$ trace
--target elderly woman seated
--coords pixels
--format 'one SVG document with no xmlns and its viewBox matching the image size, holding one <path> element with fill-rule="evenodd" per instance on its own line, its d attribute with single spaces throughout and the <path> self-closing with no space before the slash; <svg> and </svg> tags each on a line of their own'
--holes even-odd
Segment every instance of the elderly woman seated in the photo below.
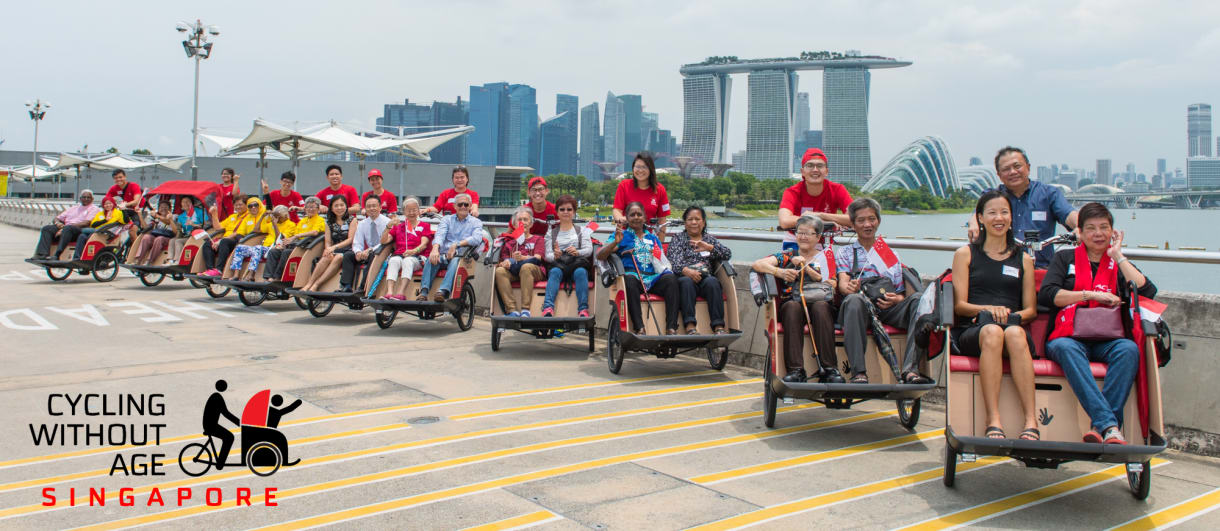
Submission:
<svg viewBox="0 0 1220 531">
<path fill-rule="evenodd" d="M 171 239 L 177 235 L 177 224 L 173 214 L 170 200 L 166 199 L 158 202 L 157 211 L 147 218 L 141 221 L 142 228 L 152 227 L 151 231 L 141 236 L 132 261 L 133 265 L 149 265 L 154 260 L 158 258 L 168 245 Z"/>
<path fill-rule="evenodd" d="M 666 253 L 673 269 L 677 273 L 682 314 L 687 334 L 697 334 L 696 298 L 701 295 L 706 301 L 711 328 L 715 334 L 725 334 L 724 301 L 722 287 L 715 273 L 714 267 L 717 263 L 731 259 L 731 251 L 714 237 L 706 233 L 706 214 L 701 206 L 689 206 L 682 215 L 685 231 L 671 238 Z"/>
<path fill-rule="evenodd" d="M 632 331 L 637 334 L 643 334 L 646 329 L 641 310 L 640 299 L 643 294 L 657 295 L 666 301 L 677 301 L 679 296 L 678 283 L 671 266 L 661 249 L 662 245 L 658 237 L 645 229 L 646 212 L 642 203 L 634 201 L 626 205 L 626 223 L 617 222 L 612 237 L 597 253 L 598 259 L 605 260 L 612 254 L 618 255 L 622 261 L 624 272 L 623 280 L 626 293 L 625 301 Z M 677 335 L 679 305 L 666 302 L 665 307 L 665 335 Z"/>
<path fill-rule="evenodd" d="M 513 217 L 513 230 L 501 237 L 500 260 L 495 269 L 495 287 L 506 313 L 510 317 L 530 317 L 529 309 L 532 303 L 534 294 L 533 286 L 536 281 L 542 278 L 542 260 L 545 253 L 545 240 L 542 236 L 529 233 L 534 221 L 531 209 L 523 206 L 517 210 Z M 520 282 L 521 306 L 519 310 L 511 286 L 514 281 Z"/>
<path fill-rule="evenodd" d="M 408 197 L 403 203 L 402 209 L 405 220 L 401 220 L 396 216 L 392 217 L 382 238 L 382 244 L 394 243 L 394 252 L 387 260 L 387 266 L 385 280 L 391 287 L 382 298 L 398 300 L 407 300 L 406 294 L 412 282 L 414 272 L 422 270 L 424 260 L 423 256 L 434 236 L 431 224 L 420 221 L 420 204 L 416 197 Z"/>
<path fill-rule="evenodd" d="M 288 206 L 280 205 L 274 208 L 270 214 L 262 218 L 258 231 L 266 235 L 263 240 L 254 245 L 238 245 L 234 251 L 231 268 L 234 271 L 239 271 L 244 261 L 248 258 L 247 270 L 242 275 L 240 280 L 253 281 L 260 262 L 264 259 L 273 247 L 281 240 L 292 236 L 295 232 L 295 225 L 290 219 Z"/>
<path fill-rule="evenodd" d="M 797 383 L 807 381 L 804 366 L 804 328 L 808 325 L 812 343 L 816 348 L 820 368 L 815 373 L 821 383 L 843 383 L 844 379 L 836 368 L 835 334 L 832 302 L 837 282 L 834 275 L 834 259 L 831 249 L 823 250 L 819 244 L 825 226 L 817 216 L 807 215 L 799 217 L 795 226 L 797 248 L 785 250 L 756 260 L 751 268 L 755 271 L 775 276 L 779 290 L 777 301 L 779 317 L 785 331 L 783 345 L 787 374 L 782 380 L 786 382 Z"/>
<path fill-rule="evenodd" d="M 547 285 L 542 310 L 542 317 L 550 317 L 554 315 L 554 306 L 562 282 L 570 282 L 577 298 L 577 317 L 589 318 L 588 303 L 588 282 L 590 261 L 593 251 L 592 234 L 587 228 L 575 226 L 574 221 L 577 205 L 577 201 L 574 196 L 566 194 L 558 198 L 555 207 L 559 222 L 546 232 L 546 260 L 551 268 L 547 274 Z"/>
</svg>

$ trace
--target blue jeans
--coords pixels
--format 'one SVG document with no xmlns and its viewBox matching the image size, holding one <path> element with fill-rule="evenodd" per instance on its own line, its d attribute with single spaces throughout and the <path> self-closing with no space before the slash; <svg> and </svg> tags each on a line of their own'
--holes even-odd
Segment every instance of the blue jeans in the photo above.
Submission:
<svg viewBox="0 0 1220 531">
<path fill-rule="evenodd" d="M 1130 339 L 1119 339 L 1104 341 L 1080 342 L 1068 336 L 1050 341 L 1046 347 L 1048 357 L 1059 364 L 1083 408 L 1091 418 L 1093 429 L 1099 432 L 1111 426 L 1121 426 L 1122 412 L 1137 373 L 1139 354 L 1137 345 Z M 1102 388 L 1098 389 L 1089 367 L 1089 361 L 1107 363 L 1108 367 Z"/>
<path fill-rule="evenodd" d="M 446 268 L 446 273 L 442 281 L 441 286 L 437 289 L 452 293 L 452 288 L 460 260 L 455 258 L 451 267 L 446 267 L 450 265 L 450 261 L 442 256 L 437 264 L 433 266 L 431 260 L 425 260 L 425 264 L 423 269 L 421 283 L 421 291 L 430 291 L 436 275 L 437 271 L 442 268 Z"/>
<path fill-rule="evenodd" d="M 572 279 L 578 302 L 578 310 L 588 310 L 588 272 L 586 268 L 579 267 L 573 270 Z M 563 276 L 563 270 L 558 267 L 552 267 L 549 271 L 545 296 L 542 308 L 554 308 L 555 299 L 558 293 Z"/>
</svg>

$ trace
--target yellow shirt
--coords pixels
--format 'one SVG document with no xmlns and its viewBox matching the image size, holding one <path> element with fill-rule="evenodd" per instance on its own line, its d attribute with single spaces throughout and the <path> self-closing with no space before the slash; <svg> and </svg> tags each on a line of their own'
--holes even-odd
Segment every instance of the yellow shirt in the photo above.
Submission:
<svg viewBox="0 0 1220 531">
<path fill-rule="evenodd" d="M 326 223 L 324 218 L 318 214 L 311 217 L 302 218 L 297 224 L 295 235 L 308 232 L 315 231 L 319 234 L 323 234 L 326 229 Z"/>
<path fill-rule="evenodd" d="M 272 226 L 274 216 L 268 215 L 261 224 L 259 231 L 267 234 L 262 243 L 263 247 L 271 247 L 276 243 L 277 236 Z M 279 234 L 286 238 L 292 236 L 297 232 L 297 226 L 290 219 L 286 219 L 278 225 Z"/>
<path fill-rule="evenodd" d="M 244 213 L 239 216 L 238 214 L 232 214 L 219 223 L 220 227 L 223 229 L 223 233 L 222 237 L 228 237 L 232 236 L 239 226 L 246 214 Z"/>
<path fill-rule="evenodd" d="M 110 223 L 122 223 L 124 220 L 124 216 L 122 210 L 116 208 L 111 211 L 111 214 L 107 217 L 104 210 L 97 212 L 91 221 L 90 226 L 92 228 L 96 228 L 102 225 Z"/>
<path fill-rule="evenodd" d="M 258 222 L 259 222 L 258 216 L 254 216 L 246 214 L 244 218 L 237 221 L 238 225 L 237 226 L 236 233 L 241 236 L 247 235 L 253 232 L 259 226 Z"/>
</svg>

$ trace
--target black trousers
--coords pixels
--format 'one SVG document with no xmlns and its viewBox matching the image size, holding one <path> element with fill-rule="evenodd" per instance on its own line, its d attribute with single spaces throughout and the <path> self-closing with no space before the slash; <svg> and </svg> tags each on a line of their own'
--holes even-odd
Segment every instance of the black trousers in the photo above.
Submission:
<svg viewBox="0 0 1220 531">
<path fill-rule="evenodd" d="M 656 279 L 649 293 L 660 296 L 665 300 L 665 330 L 676 330 L 678 326 L 678 316 L 680 304 L 677 303 L 679 295 L 678 281 L 675 274 L 664 274 Z M 632 275 L 624 275 L 626 294 L 625 300 L 632 328 L 638 330 L 646 327 L 641 312 L 641 304 L 648 304 L 640 301 L 640 297 L 644 292 L 644 287 L 640 279 Z"/>
<path fill-rule="evenodd" d="M 354 288 L 353 283 L 355 279 L 355 274 L 359 266 L 363 264 L 367 264 L 373 257 L 373 253 L 369 253 L 368 257 L 364 260 L 358 260 L 355 251 L 348 250 L 343 253 L 341 274 L 340 279 L 340 285 Z"/>
<path fill-rule="evenodd" d="M 678 275 L 678 282 L 683 320 L 685 324 L 696 324 L 696 297 L 701 296 L 706 300 L 710 323 L 712 328 L 725 326 L 724 311 L 724 303 L 721 285 L 717 277 L 706 275 L 697 283 L 685 275 Z"/>
<path fill-rule="evenodd" d="M 72 225 L 68 225 L 64 227 L 59 239 L 58 247 L 55 253 L 56 259 L 71 244 L 75 242 L 80 234 L 82 229 L 79 227 Z"/>
<path fill-rule="evenodd" d="M 221 238 L 216 249 L 212 249 L 210 242 L 202 246 L 202 252 L 207 270 L 222 268 L 227 261 L 232 251 L 237 245 L 237 237 Z"/>
<path fill-rule="evenodd" d="M 42 227 L 40 233 L 40 237 L 36 247 L 35 256 L 44 256 L 51 254 L 51 247 L 55 242 L 55 234 L 59 231 L 59 227 L 53 223 Z"/>
<path fill-rule="evenodd" d="M 271 249 L 265 259 L 265 263 L 263 277 L 266 279 L 278 279 L 282 278 L 284 269 L 293 250 L 296 246 L 291 244 L 282 249 Z"/>
<path fill-rule="evenodd" d="M 784 328 L 783 344 L 786 370 L 803 369 L 803 341 L 807 334 L 803 330 L 807 323 L 801 301 L 791 299 L 783 302 L 779 309 L 779 318 Z M 828 368 L 837 368 L 837 359 L 835 347 L 835 337 L 833 308 L 829 302 L 824 301 L 808 302 L 806 309 L 809 315 L 809 325 L 813 333 L 813 342 L 817 349 L 817 358 L 822 366 Z M 816 369 L 809 369 L 809 373 L 813 374 Z"/>
</svg>

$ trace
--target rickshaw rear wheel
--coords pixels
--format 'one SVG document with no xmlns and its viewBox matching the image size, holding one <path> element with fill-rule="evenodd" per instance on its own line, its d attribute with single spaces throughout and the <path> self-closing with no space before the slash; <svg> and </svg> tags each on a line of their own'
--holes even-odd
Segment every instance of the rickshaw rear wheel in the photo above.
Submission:
<svg viewBox="0 0 1220 531">
<path fill-rule="evenodd" d="M 954 487 L 957 459 L 957 452 L 948 444 L 945 445 L 945 458 L 943 476 L 942 480 L 944 485 L 951 488 Z"/>
<path fill-rule="evenodd" d="M 491 331 L 491 347 L 493 351 L 499 351 L 500 347 L 501 334 L 501 330 L 493 324 Z"/>
<path fill-rule="evenodd" d="M 261 291 L 250 291 L 240 290 L 238 293 L 239 300 L 245 305 L 250 307 L 257 306 L 266 300 L 267 294 Z"/>
<path fill-rule="evenodd" d="M 325 316 L 333 309 L 334 303 L 330 301 L 323 301 L 316 299 L 310 299 L 308 309 L 309 313 L 315 317 L 320 318 Z"/>
<path fill-rule="evenodd" d="M 274 474 L 282 465 L 283 459 L 279 449 L 273 444 L 267 441 L 263 441 L 252 445 L 245 455 L 245 461 L 249 469 L 256 475 L 264 477 Z M 261 450 L 270 450 L 274 459 L 274 464 L 268 469 L 261 467 L 256 467 L 255 462 L 256 454 Z"/>
<path fill-rule="evenodd" d="M 309 305 L 308 301 L 298 296 L 293 296 L 294 301 L 299 308 L 303 310 L 308 310 Z"/>
<path fill-rule="evenodd" d="M 190 277 L 189 282 L 192 287 L 198 289 L 203 289 L 208 285 L 204 282 Z"/>
<path fill-rule="evenodd" d="M 378 326 L 382 329 L 386 329 L 390 328 L 395 320 L 398 313 L 398 311 L 393 309 L 389 309 L 385 310 L 377 310 L 375 313 L 375 318 Z"/>
<path fill-rule="evenodd" d="M 465 281 L 462 287 L 461 302 L 458 312 L 453 314 L 461 331 L 468 331 L 473 325 L 475 306 L 475 294 L 469 281 Z"/>
<path fill-rule="evenodd" d="M 614 374 L 618 374 L 622 366 L 624 355 L 619 336 L 620 328 L 617 308 L 613 308 L 611 312 L 607 326 L 607 362 L 609 371 Z"/>
<path fill-rule="evenodd" d="M 764 418 L 764 423 L 767 428 L 774 428 L 778 404 L 778 397 L 773 387 L 773 383 L 774 377 L 772 363 L 772 355 L 768 354 L 765 366 L 764 379 L 764 394 L 763 398 Z"/>
<path fill-rule="evenodd" d="M 46 270 L 47 276 L 54 281 L 62 281 L 68 278 L 72 272 L 72 269 L 68 268 L 59 268 L 47 267 Z"/>
<path fill-rule="evenodd" d="M 209 471 L 215 461 L 210 448 L 207 444 L 196 442 L 184 446 L 180 452 L 179 457 L 179 465 L 183 472 L 192 477 L 197 477 L 202 475 Z"/>
<path fill-rule="evenodd" d="M 1150 492 L 1151 474 L 1151 465 L 1150 461 L 1142 462 L 1142 469 L 1138 472 L 1132 471 L 1132 464 L 1126 464 L 1127 477 L 1133 497 L 1138 500 L 1145 500 L 1148 496 Z"/>
<path fill-rule="evenodd" d="M 921 399 L 918 398 L 914 399 L 900 399 L 896 401 L 899 419 L 901 425 L 909 430 L 914 430 L 918 422 L 921 409 Z"/>
<path fill-rule="evenodd" d="M 165 278 L 165 273 L 138 273 L 138 278 L 142 284 L 148 287 L 153 287 L 159 285 Z"/>
<path fill-rule="evenodd" d="M 204 288 L 206 293 L 213 298 L 221 298 L 227 295 L 231 290 L 231 288 L 227 286 L 222 286 L 213 282 L 209 284 Z"/>
<path fill-rule="evenodd" d="M 705 350 L 712 370 L 722 371 L 727 363 L 728 355 L 728 346 L 724 347 L 709 347 Z"/>
<path fill-rule="evenodd" d="M 91 273 L 94 279 L 99 282 L 110 282 L 117 276 L 118 270 L 118 260 L 113 251 L 108 250 L 104 250 L 94 257 Z"/>
<path fill-rule="evenodd" d="M 591 326 L 585 330 L 588 336 L 588 346 L 589 352 L 595 352 L 595 327 Z"/>
</svg>

